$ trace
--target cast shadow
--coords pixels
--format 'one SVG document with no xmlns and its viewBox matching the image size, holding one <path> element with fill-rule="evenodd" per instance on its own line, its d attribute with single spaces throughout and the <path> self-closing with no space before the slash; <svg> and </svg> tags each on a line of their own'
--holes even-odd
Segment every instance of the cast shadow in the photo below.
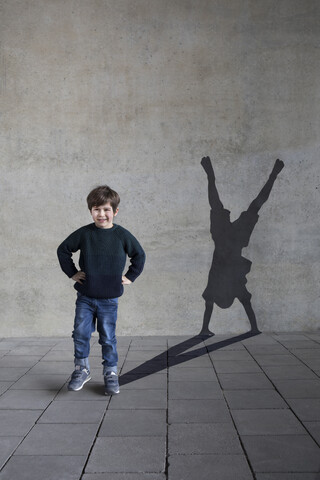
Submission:
<svg viewBox="0 0 320 480">
<path fill-rule="evenodd" d="M 209 353 L 242 341 L 255 336 L 260 335 L 260 332 L 254 332 L 250 331 L 245 333 L 207 345 L 195 350 L 189 350 L 192 348 L 201 343 L 208 338 L 207 336 L 197 335 L 178 344 L 170 348 L 135 368 L 123 374 L 119 377 L 120 385 L 124 385 L 174 366 L 202 356 Z"/>
<path fill-rule="evenodd" d="M 210 208 L 210 232 L 215 245 L 211 267 L 209 272 L 207 286 L 202 295 L 205 301 L 205 309 L 202 328 L 200 334 L 207 335 L 214 335 L 209 329 L 209 324 L 215 304 L 224 309 L 229 308 L 237 297 L 241 303 L 247 315 L 253 333 L 259 333 L 255 314 L 251 304 L 251 294 L 246 287 L 247 280 L 246 276 L 250 271 L 252 262 L 242 256 L 242 249 L 248 246 L 251 235 L 259 217 L 258 213 L 261 207 L 268 199 L 274 183 L 285 164 L 278 158 L 267 181 L 256 198 L 252 201 L 247 210 L 241 213 L 238 219 L 232 222 L 230 220 L 230 211 L 224 208 L 217 190 L 213 168 L 209 157 L 204 157 L 200 162 L 207 175 L 208 181 L 208 193 Z"/>
</svg>

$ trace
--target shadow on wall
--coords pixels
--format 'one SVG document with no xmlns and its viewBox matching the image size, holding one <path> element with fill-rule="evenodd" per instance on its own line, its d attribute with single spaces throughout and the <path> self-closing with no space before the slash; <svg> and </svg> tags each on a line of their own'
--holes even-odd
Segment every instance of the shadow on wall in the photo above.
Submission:
<svg viewBox="0 0 320 480">
<path fill-rule="evenodd" d="M 205 310 L 201 335 L 214 335 L 208 328 L 214 304 L 222 308 L 229 308 L 237 297 L 244 307 L 250 323 L 252 333 L 259 333 L 255 315 L 251 303 L 251 294 L 246 287 L 247 280 L 246 276 L 250 271 L 252 262 L 241 255 L 243 248 L 248 246 L 251 234 L 259 218 L 258 212 L 262 206 L 268 199 L 272 188 L 277 176 L 284 167 L 284 163 L 277 159 L 268 180 L 258 195 L 252 202 L 247 210 L 241 213 L 238 219 L 233 222 L 230 221 L 230 211 L 225 209 L 221 201 L 216 187 L 214 171 L 209 157 L 204 157 L 200 163 L 208 176 L 208 196 L 211 209 L 210 216 L 210 232 L 215 245 L 212 263 L 209 273 L 207 286 L 202 295 L 205 301 Z"/>
</svg>

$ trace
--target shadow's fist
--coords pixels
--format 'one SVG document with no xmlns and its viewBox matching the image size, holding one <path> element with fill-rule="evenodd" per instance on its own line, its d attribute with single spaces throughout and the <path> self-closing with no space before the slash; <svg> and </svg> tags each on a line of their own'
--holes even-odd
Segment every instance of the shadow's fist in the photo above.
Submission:
<svg viewBox="0 0 320 480">
<path fill-rule="evenodd" d="M 208 173 L 211 173 L 212 176 L 214 174 L 213 169 L 211 162 L 210 157 L 203 157 L 201 161 L 201 164 L 204 169 L 208 175 Z"/>
<path fill-rule="evenodd" d="M 284 162 L 282 160 L 278 159 L 277 159 L 274 166 L 273 171 L 274 174 L 277 175 L 279 174 L 284 167 Z"/>
</svg>

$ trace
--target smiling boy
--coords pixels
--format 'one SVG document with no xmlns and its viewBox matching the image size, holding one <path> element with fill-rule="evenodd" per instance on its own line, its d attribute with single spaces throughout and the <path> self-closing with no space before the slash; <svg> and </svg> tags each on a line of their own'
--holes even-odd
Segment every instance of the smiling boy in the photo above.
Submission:
<svg viewBox="0 0 320 480">
<path fill-rule="evenodd" d="M 145 253 L 136 238 L 127 229 L 113 223 L 114 217 L 118 214 L 120 199 L 119 194 L 107 186 L 99 186 L 90 192 L 87 198 L 87 203 L 94 222 L 75 231 L 62 242 L 57 251 L 59 262 L 64 273 L 75 282 L 74 287 L 77 291 L 76 310 L 72 336 L 74 341 L 74 358 L 75 368 L 68 386 L 68 390 L 79 391 L 85 383 L 91 379 L 89 362 L 90 338 L 96 327 L 99 334 L 99 342 L 102 347 L 103 371 L 106 395 L 119 394 L 119 385 L 117 368 L 118 356 L 117 352 L 116 329 L 118 298 L 123 294 L 124 286 L 132 283 L 142 272 L 145 260 Z M 80 249 L 79 271 L 72 260 L 72 254 Z M 123 276 L 127 255 L 131 262 L 127 272 Z"/>
</svg>

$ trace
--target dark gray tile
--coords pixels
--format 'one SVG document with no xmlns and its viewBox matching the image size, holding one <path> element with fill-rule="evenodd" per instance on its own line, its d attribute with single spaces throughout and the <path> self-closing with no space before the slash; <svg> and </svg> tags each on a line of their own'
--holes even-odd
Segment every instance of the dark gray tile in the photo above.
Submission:
<svg viewBox="0 0 320 480">
<path fill-rule="evenodd" d="M 304 422 L 304 425 L 317 443 L 320 445 L 320 421 L 318 422 Z"/>
<path fill-rule="evenodd" d="M 34 425 L 42 413 L 42 410 L 0 410 L 0 436 L 14 436 L 21 437 L 25 436 Z"/>
<path fill-rule="evenodd" d="M 65 384 L 67 379 L 65 375 L 31 375 L 27 373 L 14 384 L 11 388 L 13 390 L 50 390 L 59 391 L 64 384 Z"/>
<path fill-rule="evenodd" d="M 119 381 L 120 381 L 121 391 L 124 389 L 167 389 L 167 375 L 159 375 L 155 374 L 147 375 L 143 374 L 137 375 L 132 375 L 126 374 L 128 375 L 120 376 Z"/>
<path fill-rule="evenodd" d="M 206 368 L 211 367 L 212 369 L 212 363 L 211 363 L 209 355 L 207 354 L 197 357 L 193 357 L 192 355 L 188 355 L 182 354 L 177 356 L 177 358 L 173 357 L 169 357 L 169 368 L 175 366 L 178 368 L 188 368 L 192 367 L 199 368 Z"/>
<path fill-rule="evenodd" d="M 166 436 L 166 410 L 150 410 L 146 409 L 142 410 L 108 410 L 100 429 L 99 433 L 99 437 L 122 436 L 120 437 L 133 436 Z"/>
<path fill-rule="evenodd" d="M 315 371 L 315 372 L 320 370 L 320 358 L 312 358 L 306 359 L 306 357 L 303 361 L 303 363 L 309 367 L 311 369 Z"/>
<path fill-rule="evenodd" d="M 9 367 L 2 367 L 4 368 L 0 368 L 0 381 L 12 381 L 12 382 L 16 381 L 26 373 L 29 369 L 28 367 L 22 367 L 24 368 L 16 367 L 13 368 Z"/>
<path fill-rule="evenodd" d="M 263 366 L 262 368 L 263 370 L 271 380 L 282 379 L 313 379 L 317 377 L 311 370 L 304 365 L 291 365 L 293 366 L 285 365 L 280 366 Z"/>
<path fill-rule="evenodd" d="M 58 361 L 47 362 L 43 361 L 36 364 L 28 373 L 32 375 L 33 374 L 40 374 L 49 375 L 60 374 L 70 375 L 74 369 L 74 362 L 72 361 L 67 362 L 63 361 L 57 362 Z"/>
<path fill-rule="evenodd" d="M 292 355 L 287 355 L 283 354 L 277 355 L 271 354 L 269 355 L 255 354 L 254 357 L 257 362 L 262 366 L 269 366 L 290 365 L 299 365 L 301 364 L 300 360 L 295 357 Z"/>
<path fill-rule="evenodd" d="M 116 472 L 118 473 L 125 472 L 163 473 L 165 466 L 165 461 L 166 441 L 165 437 L 139 437 L 98 437 L 91 454 L 85 472 L 88 473 Z"/>
<path fill-rule="evenodd" d="M 130 362 L 143 362 L 152 360 L 155 361 L 161 361 L 166 363 L 167 359 L 166 352 L 165 350 L 165 353 L 154 350 L 132 350 L 130 349 L 127 355 L 127 356 L 126 360 Z"/>
<path fill-rule="evenodd" d="M 217 399 L 199 400 L 169 400 L 169 423 L 227 423 L 231 421 L 229 411 L 224 400 Z"/>
<path fill-rule="evenodd" d="M 191 377 L 189 381 L 169 382 L 169 399 L 214 399 L 223 398 L 222 392 L 220 387 L 217 382 L 193 382 Z"/>
<path fill-rule="evenodd" d="M 29 356 L 15 355 L 17 356 L 11 355 L 5 355 L 7 356 L 3 356 L 0 360 L 0 367 L 1 369 L 5 367 L 20 367 L 20 368 L 24 367 L 28 367 L 30 368 L 37 364 L 41 358 L 43 356 Z"/>
<path fill-rule="evenodd" d="M 246 345 L 247 350 L 254 356 L 256 355 L 254 354 L 273 355 L 273 354 L 278 355 L 284 354 L 287 355 L 289 350 L 282 345 L 280 344 L 266 345 L 262 345 L 264 346 L 258 345 L 253 344 L 251 345 Z"/>
<path fill-rule="evenodd" d="M 109 408 L 112 409 L 155 409 L 157 410 L 166 409 L 167 401 L 167 394 L 166 390 L 155 389 L 151 390 L 143 389 L 139 389 L 135 390 L 131 389 L 123 389 L 119 395 L 111 397 L 111 400 Z"/>
<path fill-rule="evenodd" d="M 81 480 L 166 480 L 166 475 L 159 473 L 104 473 L 102 474 L 84 474 L 81 478 Z"/>
<path fill-rule="evenodd" d="M 31 431 L 16 451 L 14 455 L 29 455 L 33 456 L 52 455 L 70 456 L 77 455 L 88 455 L 90 449 L 94 439 L 97 429 L 97 425 L 81 424 L 37 424 Z"/>
<path fill-rule="evenodd" d="M 0 395 L 1 395 L 6 391 L 12 386 L 14 382 L 6 382 L 0 381 Z"/>
<path fill-rule="evenodd" d="M 83 468 L 86 461 L 86 457 L 76 456 L 13 456 L 9 461 L 0 474 L 0 480 L 55 480 L 79 480 Z"/>
<path fill-rule="evenodd" d="M 56 393 L 54 391 L 36 390 L 7 390 L 0 398 L 0 409 L 12 410 L 13 409 L 24 410 L 22 409 L 32 410 L 36 410 L 45 409 L 53 399 Z"/>
<path fill-rule="evenodd" d="M 0 440 L 0 469 L 10 457 L 13 453 L 21 441 L 23 437 L 18 437 L 10 436 L 6 437 L 1 435 Z"/>
<path fill-rule="evenodd" d="M 243 349 L 244 350 L 217 350 L 209 353 L 209 355 L 212 359 L 214 361 L 252 361 L 252 357 L 247 351 Z"/>
<path fill-rule="evenodd" d="M 261 473 L 256 476 L 256 480 L 319 480 L 319 476 L 318 473 L 309 473 L 303 472 L 305 473 Z"/>
<path fill-rule="evenodd" d="M 205 381 L 207 382 L 212 381 L 217 382 L 217 377 L 214 370 L 212 366 L 210 367 L 205 367 L 200 369 L 196 368 L 189 367 L 191 368 L 169 367 L 169 382 L 182 381 L 202 382 Z"/>
<path fill-rule="evenodd" d="M 308 380 L 302 380 L 274 380 L 274 382 L 281 395 L 283 395 L 286 399 L 293 398 L 320 398 L 320 379 Z"/>
<path fill-rule="evenodd" d="M 175 424 L 169 425 L 169 455 L 180 454 L 186 455 L 189 454 L 221 454 L 230 455 L 243 453 L 235 428 L 231 423 L 215 424 Z"/>
<path fill-rule="evenodd" d="M 230 390 L 224 392 L 226 399 L 230 409 L 260 409 L 288 408 L 288 406 L 281 396 L 274 390 Z"/>
<path fill-rule="evenodd" d="M 41 362 L 52 361 L 58 362 L 63 361 L 71 362 L 75 359 L 74 358 L 73 350 L 50 350 L 41 360 Z"/>
<path fill-rule="evenodd" d="M 52 423 L 61 424 L 65 423 L 72 424 L 99 424 L 105 412 L 107 406 L 104 402 L 91 400 L 90 401 L 72 402 L 54 401 L 46 410 L 37 423 Z"/>
<path fill-rule="evenodd" d="M 241 374 L 218 374 L 223 389 L 226 390 L 241 389 L 239 390 L 250 389 L 272 389 L 273 387 L 272 383 L 268 379 L 264 373 L 245 373 Z"/>
<path fill-rule="evenodd" d="M 240 435 L 301 435 L 307 434 L 305 430 L 301 424 L 290 410 L 286 409 L 277 410 L 265 409 L 259 409 L 257 410 L 232 410 L 231 413 L 238 431 Z"/>
<path fill-rule="evenodd" d="M 92 380 L 85 384 L 83 388 L 79 391 L 68 391 L 67 386 L 62 388 L 55 398 L 55 400 L 64 401 L 76 401 L 97 400 L 107 402 L 109 399 L 105 396 L 104 391 L 104 385 L 102 381 L 97 383 Z"/>
<path fill-rule="evenodd" d="M 261 368 L 259 366 L 254 360 L 242 361 L 235 361 L 237 360 L 229 361 L 220 361 L 214 360 L 213 363 L 217 373 L 219 374 L 224 373 L 257 373 L 261 372 Z"/>
<path fill-rule="evenodd" d="M 40 357 L 40 358 L 46 354 L 50 351 L 51 347 L 50 345 L 45 346 L 43 345 L 20 345 L 13 349 L 12 349 L 8 355 L 12 355 L 35 356 Z"/>
<path fill-rule="evenodd" d="M 242 442 L 255 472 L 319 472 L 319 456 L 320 452 L 319 448 L 311 438 L 307 435 L 279 435 L 275 436 L 272 435 L 268 436 L 242 436 Z"/>
<path fill-rule="evenodd" d="M 253 477 L 244 455 L 190 455 L 184 456 L 177 455 L 169 457 L 169 479 L 172 480 L 206 480 L 210 479 L 225 480 L 231 480 L 235 479 L 240 480 L 252 480 Z"/>
<path fill-rule="evenodd" d="M 126 373 L 138 374 L 147 373 L 161 374 L 166 375 L 167 371 L 167 364 L 166 360 L 161 362 L 139 362 L 125 361 L 124 365 L 121 371 L 122 375 Z"/>
<path fill-rule="evenodd" d="M 320 402 L 318 398 L 312 398 L 310 399 L 288 399 L 288 403 L 294 412 L 299 418 L 302 421 L 320 421 Z"/>
</svg>

